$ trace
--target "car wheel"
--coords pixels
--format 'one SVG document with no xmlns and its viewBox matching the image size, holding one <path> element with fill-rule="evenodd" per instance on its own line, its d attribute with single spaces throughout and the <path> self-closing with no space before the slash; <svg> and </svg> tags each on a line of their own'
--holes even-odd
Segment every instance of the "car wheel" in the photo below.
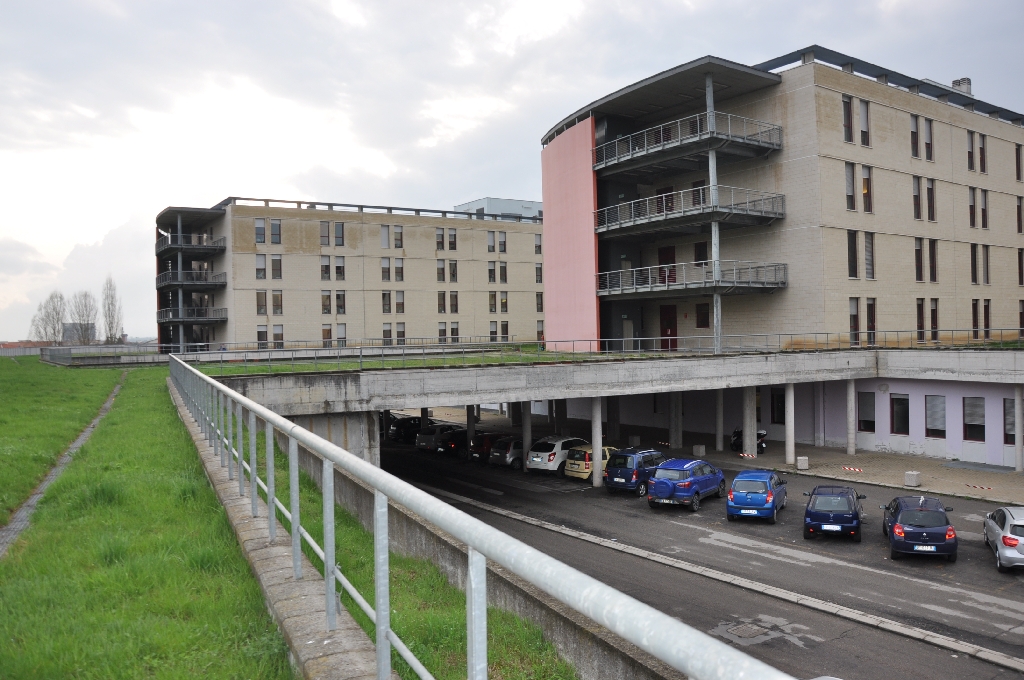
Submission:
<svg viewBox="0 0 1024 680">
<path fill-rule="evenodd" d="M 721 498 L 725 495 L 726 491 L 726 485 L 723 479 L 718 486 L 716 497 Z"/>
<path fill-rule="evenodd" d="M 642 481 L 637 484 L 636 492 L 637 496 L 642 497 L 647 495 L 647 483 Z"/>
<path fill-rule="evenodd" d="M 655 509 L 657 509 L 659 504 L 658 504 L 651 500 L 648 500 L 648 504 L 650 508 Z"/>
<path fill-rule="evenodd" d="M 884 520 L 883 521 L 881 527 L 881 532 L 884 537 L 888 537 L 888 534 Z"/>
<path fill-rule="evenodd" d="M 814 538 L 814 536 L 809 530 L 805 528 L 803 531 L 803 535 L 804 539 L 809 540 Z"/>
<path fill-rule="evenodd" d="M 992 547 L 989 541 L 989 539 L 987 535 L 987 527 L 983 527 L 983 538 L 984 544 L 988 547 Z"/>
<path fill-rule="evenodd" d="M 997 550 L 996 555 L 996 567 L 998 572 L 1002 573 L 1006 573 L 1010 571 L 1010 568 L 1003 565 L 1001 559 L 1001 557 Z"/>
<path fill-rule="evenodd" d="M 890 548 L 890 559 L 894 561 L 898 561 L 902 558 L 902 554 L 894 549 Z"/>
<path fill-rule="evenodd" d="M 700 497 L 699 493 L 695 493 L 691 502 L 690 507 L 691 512 L 695 512 L 699 511 L 700 503 Z"/>
<path fill-rule="evenodd" d="M 736 516 L 730 513 L 727 513 L 727 521 L 735 521 L 736 517 Z"/>
<path fill-rule="evenodd" d="M 785 509 L 787 507 L 788 501 L 788 496 L 786 496 L 783 501 L 782 506 L 781 504 L 781 509 Z"/>
<path fill-rule="evenodd" d="M 947 559 L 949 563 L 955 563 L 957 560 L 957 553 L 954 553 L 947 556 Z"/>
<path fill-rule="evenodd" d="M 521 458 L 516 458 L 511 461 L 510 468 L 511 466 L 512 470 L 517 471 L 521 470 L 523 466 Z"/>
<path fill-rule="evenodd" d="M 565 476 L 565 462 L 561 462 L 563 463 L 560 463 L 557 469 L 557 475 L 560 477 L 564 478 Z"/>
<path fill-rule="evenodd" d="M 852 538 L 853 542 L 857 543 L 861 543 L 862 541 L 862 534 L 860 529 L 858 529 L 852 536 Z"/>
<path fill-rule="evenodd" d="M 778 507 L 773 508 L 773 513 L 768 519 L 768 524 L 773 525 L 777 523 Z"/>
</svg>

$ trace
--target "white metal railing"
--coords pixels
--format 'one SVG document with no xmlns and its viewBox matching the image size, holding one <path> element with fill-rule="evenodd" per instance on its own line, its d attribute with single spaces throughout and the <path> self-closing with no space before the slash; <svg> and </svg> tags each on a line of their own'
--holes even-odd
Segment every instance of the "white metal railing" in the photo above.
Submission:
<svg viewBox="0 0 1024 680">
<path fill-rule="evenodd" d="M 156 286 L 172 283 L 201 283 L 226 284 L 226 272 L 221 272 L 184 270 L 182 271 L 169 271 L 163 272 L 156 277 Z"/>
<path fill-rule="evenodd" d="M 328 631 L 336 629 L 336 588 L 339 583 L 376 626 L 377 679 L 384 680 L 391 676 L 391 645 L 422 679 L 433 677 L 390 627 L 388 514 L 390 501 L 425 519 L 467 545 L 468 567 L 466 584 L 468 659 L 467 676 L 472 680 L 483 680 L 487 677 L 486 562 L 489 558 L 544 592 L 692 678 L 757 678 L 765 680 L 783 680 L 791 677 L 517 540 L 304 429 L 203 374 L 172 355 L 170 362 L 171 377 L 187 408 L 228 471 L 229 479 L 237 476 L 239 496 L 250 495 L 252 516 L 258 516 L 258 492 L 265 492 L 267 505 L 289 522 L 294 576 L 301 579 L 301 544 L 304 540 L 325 564 L 325 626 Z M 374 585 L 373 606 L 354 588 L 336 564 L 334 514 L 334 473 L 337 466 L 374 490 Z M 322 457 L 323 543 L 321 547 L 300 525 L 298 445 Z M 274 483 L 274 433 L 280 433 L 288 440 L 288 508 L 277 498 Z M 266 481 L 258 477 L 257 433 L 265 433 Z M 243 443 L 246 424 L 249 432 L 248 463 Z M 271 541 L 275 539 L 276 521 L 268 521 Z"/>
<path fill-rule="evenodd" d="M 720 212 L 779 218 L 785 215 L 785 195 L 743 188 L 720 185 L 712 185 L 657 195 L 595 210 L 595 227 L 598 231 L 625 226 L 681 217 L 688 215 Z"/>
<path fill-rule="evenodd" d="M 172 307 L 158 310 L 157 317 L 157 322 L 199 320 L 227 320 L 227 308 L 199 307 Z"/>
<path fill-rule="evenodd" d="M 211 235 L 201 233 L 197 234 L 185 233 L 180 236 L 176 234 L 171 234 L 163 236 L 157 240 L 155 247 L 156 253 L 165 248 L 173 246 L 183 246 L 202 247 L 212 249 L 221 249 L 226 247 L 226 237 L 215 239 Z"/>
<path fill-rule="evenodd" d="M 780 263 L 764 263 L 730 260 L 720 260 L 673 264 L 598 273 L 596 279 L 598 293 L 624 293 L 729 286 L 744 286 L 754 288 L 769 288 L 782 287 L 787 284 L 787 265 Z"/>
<path fill-rule="evenodd" d="M 606 143 L 593 149 L 593 163 L 596 169 L 620 162 L 703 139 L 716 138 L 732 140 L 774 149 L 782 148 L 782 127 L 774 124 L 716 111 L 710 116 L 705 112 L 652 127 Z"/>
</svg>

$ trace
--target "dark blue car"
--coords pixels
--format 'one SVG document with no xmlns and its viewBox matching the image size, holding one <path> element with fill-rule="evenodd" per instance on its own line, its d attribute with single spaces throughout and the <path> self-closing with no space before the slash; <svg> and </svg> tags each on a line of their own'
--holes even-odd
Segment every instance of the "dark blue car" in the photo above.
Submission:
<svg viewBox="0 0 1024 680">
<path fill-rule="evenodd" d="M 891 560 L 898 560 L 905 554 L 924 554 L 945 556 L 949 562 L 957 562 L 958 541 L 955 529 L 950 523 L 946 512 L 951 511 L 952 507 L 945 507 L 938 499 L 921 496 L 894 498 L 887 506 L 880 506 L 884 511 L 882 526 L 882 532 L 890 541 Z"/>
<path fill-rule="evenodd" d="M 697 511 L 703 498 L 713 494 L 719 497 L 725 496 L 727 486 L 722 471 L 702 460 L 671 459 L 659 466 L 651 476 L 647 498 L 650 507 L 655 508 L 661 505 L 688 505 L 691 511 Z"/>
<path fill-rule="evenodd" d="M 776 523 L 778 511 L 787 505 L 787 490 L 786 481 L 778 476 L 775 472 L 767 470 L 748 470 L 741 472 L 736 476 L 728 493 L 727 510 L 727 520 L 732 521 L 743 516 L 766 518 L 771 525 Z"/>
<path fill-rule="evenodd" d="M 651 449 L 630 448 L 617 451 L 610 455 L 604 473 L 604 483 L 609 494 L 619 490 L 631 491 L 640 496 L 646 496 L 648 492 L 648 482 L 653 471 L 666 460 L 661 452 Z"/>
<path fill-rule="evenodd" d="M 864 513 L 859 500 L 865 499 L 866 495 L 858 495 L 852 487 L 821 485 L 815 487 L 812 492 L 803 494 L 810 497 L 805 510 L 803 535 L 806 540 L 821 535 L 831 535 L 849 537 L 855 542 L 861 542 L 862 538 L 861 525 Z"/>
</svg>

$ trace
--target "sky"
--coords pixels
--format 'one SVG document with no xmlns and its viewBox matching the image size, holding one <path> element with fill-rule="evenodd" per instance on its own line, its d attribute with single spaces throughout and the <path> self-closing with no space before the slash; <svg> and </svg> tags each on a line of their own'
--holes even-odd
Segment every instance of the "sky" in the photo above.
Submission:
<svg viewBox="0 0 1024 680">
<path fill-rule="evenodd" d="M 0 34 L 0 205 L 0 340 L 25 339 L 37 304 L 51 292 L 99 291 L 111 274 L 123 299 L 126 333 L 139 338 L 156 336 L 154 217 L 166 206 L 210 207 L 229 195 L 444 209 L 485 196 L 541 201 L 540 137 L 571 112 L 625 85 L 707 54 L 751 65 L 816 43 L 910 75 L 946 83 L 970 76 L 976 98 L 1024 112 L 1024 82 L 1020 68 L 1024 4 L 1018 0 L 904 1 L 593 0 L 452 1 L 348 0 L 234 1 L 4 0 Z"/>
</svg>

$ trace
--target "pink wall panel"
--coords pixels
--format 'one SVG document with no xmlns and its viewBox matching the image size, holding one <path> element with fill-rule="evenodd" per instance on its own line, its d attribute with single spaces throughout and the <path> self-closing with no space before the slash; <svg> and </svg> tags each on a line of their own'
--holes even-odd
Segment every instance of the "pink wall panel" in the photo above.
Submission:
<svg viewBox="0 0 1024 680">
<path fill-rule="evenodd" d="M 599 332 L 599 305 L 595 290 L 595 275 L 597 271 L 597 244 L 592 213 L 596 208 L 596 181 L 591 162 L 594 140 L 594 119 L 588 119 L 566 130 L 542 150 L 542 186 L 544 209 L 544 245 L 545 331 L 547 340 L 597 340 Z"/>
</svg>

